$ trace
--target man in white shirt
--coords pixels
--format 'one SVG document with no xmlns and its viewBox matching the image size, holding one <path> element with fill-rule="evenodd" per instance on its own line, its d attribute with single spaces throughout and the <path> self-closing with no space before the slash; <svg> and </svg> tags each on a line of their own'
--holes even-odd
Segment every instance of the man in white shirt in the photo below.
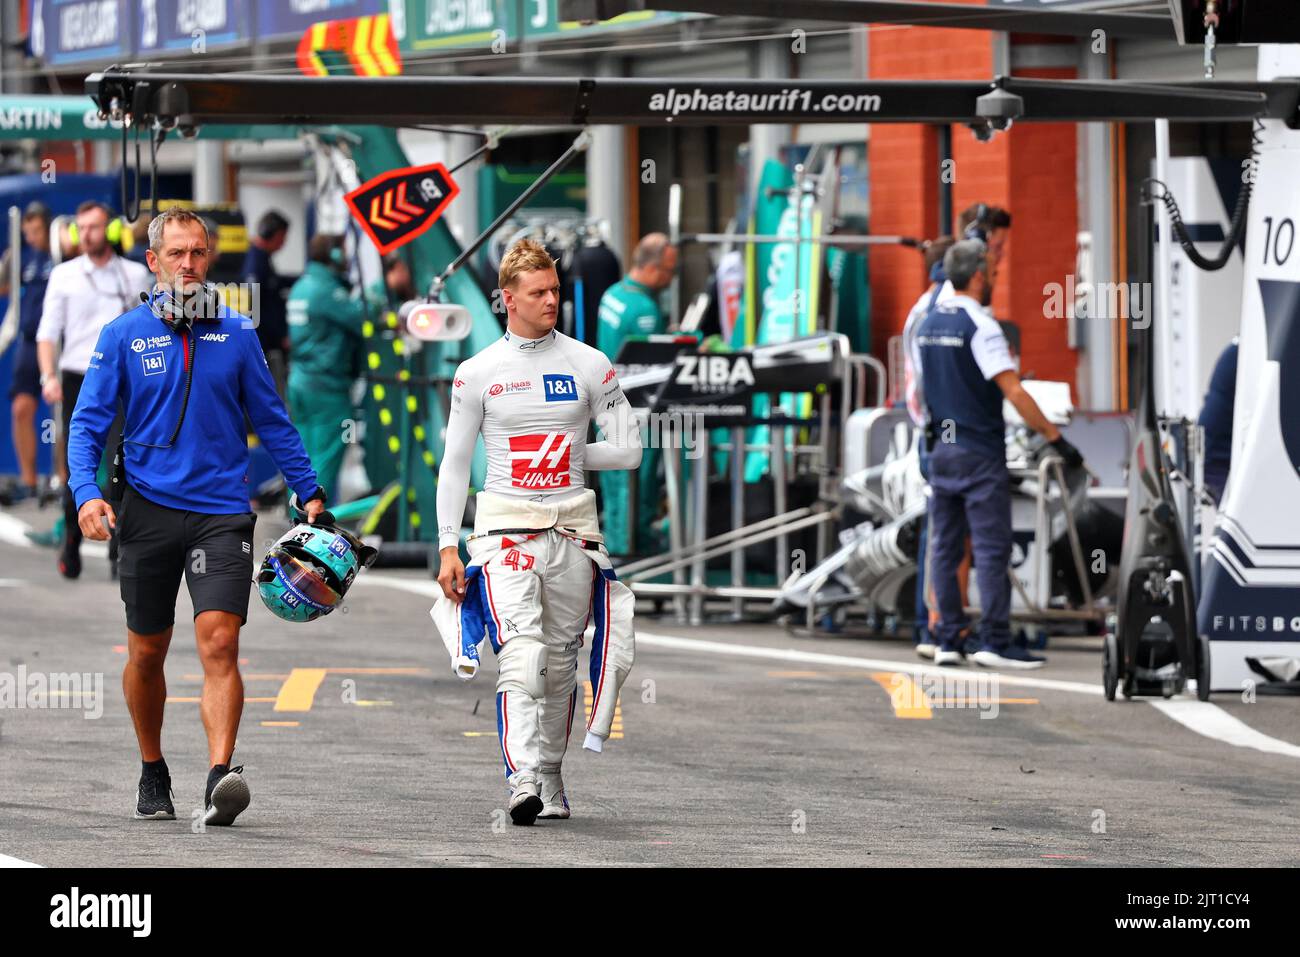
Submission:
<svg viewBox="0 0 1300 957">
<path fill-rule="evenodd" d="M 152 287 L 152 278 L 146 266 L 118 257 L 107 240 L 107 229 L 113 213 L 102 203 L 92 200 L 80 204 L 75 214 L 81 255 L 53 267 L 49 279 L 36 338 L 42 395 L 51 406 L 62 403 L 62 427 L 65 434 L 102 327 L 141 303 L 141 295 Z M 64 542 L 58 565 L 60 573 L 69 580 L 79 577 L 81 567 L 79 550 L 82 536 L 78 523 L 75 503 L 70 491 L 64 487 Z M 116 434 L 112 434 L 107 447 L 111 456 L 116 450 Z"/>
<path fill-rule="evenodd" d="M 586 488 L 586 471 L 635 469 L 642 459 L 641 434 L 609 360 L 597 350 L 556 331 L 560 285 L 553 261 L 541 245 L 523 239 L 504 256 L 498 278 L 508 316 L 506 335 L 459 366 L 454 379 L 443 461 L 438 472 L 439 579 L 444 595 L 431 611 L 459 677 L 469 679 L 478 671 L 478 647 L 486 636 L 498 657 L 497 714 L 501 751 L 510 794 L 509 812 L 514 824 L 531 825 L 537 817 L 567 819 L 571 813 L 560 772 L 576 705 L 576 665 L 588 624 L 594 628 L 590 652 L 591 710 L 583 748 L 599 753 L 610 735 L 619 691 L 634 661 L 633 594 L 614 576 L 599 525 L 594 491 Z M 477 494 L 474 533 L 467 539 L 470 567 L 462 565 L 458 547 L 467 498 L 471 458 L 480 435 L 487 451 L 487 476 Z M 590 424 L 597 424 L 604 439 L 587 442 Z"/>
</svg>

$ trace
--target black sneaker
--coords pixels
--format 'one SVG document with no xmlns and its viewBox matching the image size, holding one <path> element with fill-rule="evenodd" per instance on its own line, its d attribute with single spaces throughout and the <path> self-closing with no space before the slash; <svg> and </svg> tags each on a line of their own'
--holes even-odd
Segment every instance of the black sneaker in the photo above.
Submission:
<svg viewBox="0 0 1300 957">
<path fill-rule="evenodd" d="M 228 768 L 224 765 L 217 765 L 210 770 L 205 797 L 205 808 L 204 825 L 227 826 L 232 824 L 237 816 L 247 808 L 251 800 L 251 793 L 242 775 L 243 767 Z"/>
<path fill-rule="evenodd" d="M 971 658 L 978 665 L 989 668 L 1027 670 L 1041 668 L 1046 662 L 1046 658 L 1031 654 L 1028 650 L 1012 645 L 997 647 L 986 644 L 972 654 Z"/>
<path fill-rule="evenodd" d="M 156 764 L 144 764 L 138 787 L 138 799 L 133 818 L 143 820 L 150 819 L 175 820 L 175 812 L 171 797 L 171 783 L 168 769 L 163 761 Z"/>
<path fill-rule="evenodd" d="M 79 578 L 82 570 L 81 556 L 78 548 L 70 548 L 65 545 L 61 552 L 57 565 L 59 573 L 65 578 L 72 580 Z"/>
</svg>

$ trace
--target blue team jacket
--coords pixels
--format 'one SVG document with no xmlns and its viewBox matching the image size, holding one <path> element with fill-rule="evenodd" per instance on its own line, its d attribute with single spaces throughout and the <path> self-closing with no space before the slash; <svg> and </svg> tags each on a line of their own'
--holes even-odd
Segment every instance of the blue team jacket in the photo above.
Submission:
<svg viewBox="0 0 1300 957">
<path fill-rule="evenodd" d="M 317 489 L 317 477 L 276 389 L 251 321 L 222 307 L 216 322 L 195 321 L 192 333 L 176 333 L 144 303 L 103 327 L 70 423 L 68 441 L 69 481 L 78 507 L 102 494 L 95 477 L 119 400 L 125 410 L 124 455 L 126 480 L 144 497 L 163 506 L 211 514 L 245 513 L 249 510 L 248 457 L 245 413 L 292 490 L 304 501 Z M 179 418 L 184 394 L 190 335 L 196 336 L 193 354 L 194 373 L 185 419 L 171 448 L 148 448 L 167 444 Z"/>
</svg>

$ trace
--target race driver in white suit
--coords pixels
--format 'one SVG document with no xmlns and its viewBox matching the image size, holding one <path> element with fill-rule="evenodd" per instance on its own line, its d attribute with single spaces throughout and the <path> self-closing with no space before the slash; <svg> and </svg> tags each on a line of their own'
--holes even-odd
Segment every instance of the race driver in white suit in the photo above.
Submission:
<svg viewBox="0 0 1300 957">
<path fill-rule="evenodd" d="M 451 656 L 454 673 L 468 680 L 478 671 L 480 642 L 487 637 L 498 657 L 497 723 L 510 796 L 509 812 L 515 825 L 530 825 L 537 819 L 570 817 L 561 770 L 575 711 L 577 657 L 589 624 L 593 629 L 590 670 L 593 702 L 583 747 L 599 753 L 610 734 L 618 693 L 634 661 L 633 593 L 615 579 L 600 531 L 594 491 L 587 489 L 584 470 L 636 469 L 642 457 L 640 432 L 609 361 L 598 351 L 555 330 L 561 288 L 553 261 L 541 245 L 524 239 L 509 249 L 500 266 L 499 283 L 508 318 L 506 335 L 457 367 L 437 492 L 442 597 L 430 612 Z M 487 476 L 477 496 L 474 529 L 467 542 L 471 565 L 463 566 L 458 547 L 468 492 L 471 459 L 480 433 L 486 446 Z M 604 440 L 587 443 L 589 424 L 596 423 Z"/>
</svg>

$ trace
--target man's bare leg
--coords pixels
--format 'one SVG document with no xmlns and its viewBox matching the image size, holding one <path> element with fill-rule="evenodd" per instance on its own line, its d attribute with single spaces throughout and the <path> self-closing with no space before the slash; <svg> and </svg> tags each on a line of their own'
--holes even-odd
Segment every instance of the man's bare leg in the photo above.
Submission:
<svg viewBox="0 0 1300 957">
<path fill-rule="evenodd" d="M 234 749 L 244 701 L 244 690 L 238 666 L 238 639 L 242 622 L 239 615 L 218 610 L 202 611 L 195 619 L 196 642 L 204 674 L 200 711 L 209 744 L 209 766 L 228 765 Z"/>
<path fill-rule="evenodd" d="M 173 631 L 172 626 L 163 631 L 148 635 L 139 634 L 128 629 L 128 661 L 123 674 L 123 692 L 137 735 L 142 761 L 155 762 L 162 758 L 161 739 L 166 693 L 164 663 Z"/>
<path fill-rule="evenodd" d="M 36 397 L 24 393 L 14 396 L 11 407 L 13 443 L 20 470 L 20 480 L 23 486 L 31 487 L 37 484 L 37 438 L 35 428 L 35 416 L 38 406 Z"/>
</svg>

